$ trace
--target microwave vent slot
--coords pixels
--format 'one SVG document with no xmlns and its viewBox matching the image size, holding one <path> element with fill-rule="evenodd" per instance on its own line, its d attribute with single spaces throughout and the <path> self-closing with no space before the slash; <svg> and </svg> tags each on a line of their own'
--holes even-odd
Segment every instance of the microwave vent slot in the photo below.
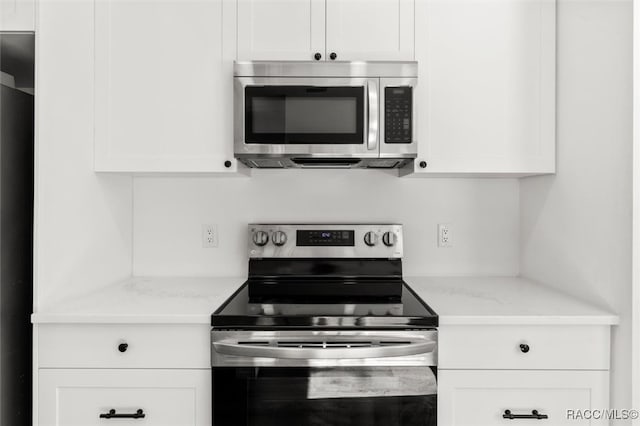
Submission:
<svg viewBox="0 0 640 426">
<path fill-rule="evenodd" d="M 394 159 L 380 159 L 376 160 L 370 160 L 367 165 L 367 168 L 388 169 L 399 167 L 402 160 Z"/>
<path fill-rule="evenodd" d="M 254 168 L 284 168 L 286 167 L 285 163 L 281 160 L 277 159 L 250 159 L 247 165 Z"/>
</svg>

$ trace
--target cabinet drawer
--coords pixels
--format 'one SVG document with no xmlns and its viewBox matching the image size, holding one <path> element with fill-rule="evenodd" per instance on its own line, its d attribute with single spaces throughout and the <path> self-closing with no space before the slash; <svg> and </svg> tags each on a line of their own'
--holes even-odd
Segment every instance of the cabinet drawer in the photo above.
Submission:
<svg viewBox="0 0 640 426">
<path fill-rule="evenodd" d="M 85 325 L 39 325 L 38 330 L 38 368 L 210 368 L 209 331 L 211 327 L 204 325 L 103 325 L 99 324 Z"/>
<path fill-rule="evenodd" d="M 52 369 L 39 371 L 38 404 L 38 426 L 83 426 L 104 425 L 110 421 L 119 425 L 188 426 L 203 426 L 211 424 L 210 402 L 211 392 L 211 379 L 210 370 L 89 370 L 75 369 L 71 370 Z M 138 412 L 145 417 L 135 418 L 103 418 L 99 416 L 107 414 L 113 409 L 116 415 L 130 415 Z"/>
<path fill-rule="evenodd" d="M 532 420 L 526 419 L 516 419 L 512 420 L 503 418 L 506 410 L 515 415 L 531 415 L 533 410 L 549 418 L 533 421 L 547 426 L 570 425 L 606 425 L 606 420 L 576 420 L 569 417 L 568 410 L 592 410 L 608 408 L 608 388 L 609 376 L 607 371 L 515 371 L 495 370 L 489 371 L 468 370 L 464 371 L 439 371 L 438 424 L 442 426 L 486 426 L 527 423 Z"/>
<path fill-rule="evenodd" d="M 610 336 L 609 326 L 482 326 L 444 326 L 439 328 L 439 369 L 562 369 L 567 370 L 596 369 L 609 370 Z"/>
</svg>

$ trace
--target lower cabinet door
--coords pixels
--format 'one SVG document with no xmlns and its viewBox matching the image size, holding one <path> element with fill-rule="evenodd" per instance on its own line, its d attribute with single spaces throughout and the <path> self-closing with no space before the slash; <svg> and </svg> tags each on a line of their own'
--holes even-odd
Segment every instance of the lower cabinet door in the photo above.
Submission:
<svg viewBox="0 0 640 426">
<path fill-rule="evenodd" d="M 610 424 L 602 411 L 608 409 L 608 400 L 609 376 L 608 371 L 558 371 L 478 370 L 439 370 L 438 375 L 438 426 L 482 426 L 531 424 L 532 420 L 541 426 L 556 426 L 605 425 Z"/>
<path fill-rule="evenodd" d="M 38 425 L 73 426 L 113 425 L 124 426 L 132 425 L 147 426 L 211 426 L 211 370 L 116 370 L 104 369 L 100 370 L 78 369 L 44 369 L 39 371 L 38 396 Z"/>
</svg>

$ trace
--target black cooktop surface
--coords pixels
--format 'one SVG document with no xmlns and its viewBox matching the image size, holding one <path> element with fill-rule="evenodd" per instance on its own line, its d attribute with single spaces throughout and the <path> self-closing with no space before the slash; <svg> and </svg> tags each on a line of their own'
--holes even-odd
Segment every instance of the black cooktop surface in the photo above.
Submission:
<svg viewBox="0 0 640 426">
<path fill-rule="evenodd" d="M 250 293 L 250 282 L 248 281 L 212 315 L 211 324 L 216 328 L 261 329 L 304 328 L 333 329 L 359 329 L 368 328 L 383 329 L 432 328 L 438 326 L 438 316 L 407 284 L 401 281 L 398 294 L 391 296 L 370 295 L 361 297 L 351 295 L 330 297 L 326 296 L 255 296 Z"/>
</svg>

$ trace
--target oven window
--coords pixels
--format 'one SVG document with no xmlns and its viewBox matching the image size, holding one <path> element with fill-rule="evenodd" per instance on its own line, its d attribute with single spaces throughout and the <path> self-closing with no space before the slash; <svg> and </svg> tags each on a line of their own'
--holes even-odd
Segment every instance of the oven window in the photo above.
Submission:
<svg viewBox="0 0 640 426">
<path fill-rule="evenodd" d="M 214 367 L 213 372 L 213 424 L 217 426 L 278 426 L 287 425 L 342 426 L 436 426 L 437 397 L 435 368 L 425 367 L 380 367 L 336 368 L 252 367 L 222 368 Z"/>
<path fill-rule="evenodd" d="M 245 90 L 245 143 L 263 144 L 364 144 L 364 87 L 262 86 L 247 86 Z"/>
</svg>

